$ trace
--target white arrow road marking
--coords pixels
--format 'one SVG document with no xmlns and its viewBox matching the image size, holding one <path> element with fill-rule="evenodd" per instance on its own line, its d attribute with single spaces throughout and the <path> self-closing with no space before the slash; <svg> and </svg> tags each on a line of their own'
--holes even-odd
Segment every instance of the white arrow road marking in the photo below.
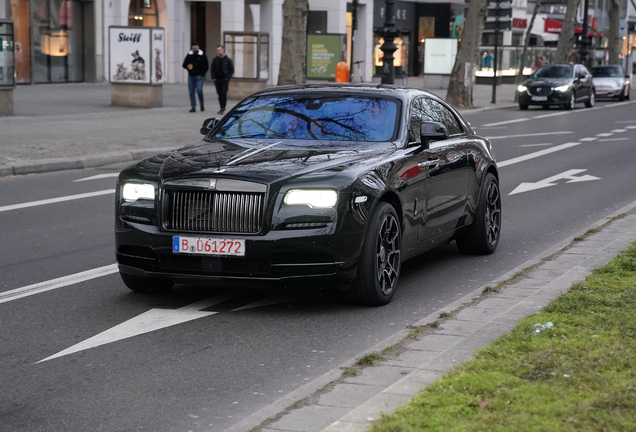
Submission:
<svg viewBox="0 0 636 432">
<path fill-rule="evenodd" d="M 35 201 L 24 203 L 5 206 L 0 207 L 0 212 L 13 210 L 37 206 L 61 202 L 80 199 L 87 198 L 114 193 L 116 189 L 108 189 L 110 190 L 105 190 L 68 196 Z"/>
<path fill-rule="evenodd" d="M 498 167 L 503 167 L 526 161 L 535 158 L 565 149 L 580 145 L 580 142 L 570 142 L 572 143 L 567 143 L 547 149 L 539 151 L 522 156 L 504 161 L 497 163 Z"/>
<path fill-rule="evenodd" d="M 119 173 L 107 173 L 103 174 L 95 175 L 93 176 L 75 180 L 72 182 L 81 182 L 85 181 L 101 179 L 106 178 L 118 177 Z"/>
<path fill-rule="evenodd" d="M 555 132 L 545 132 L 537 133 L 521 134 L 501 136 L 492 136 L 487 138 L 490 139 L 501 139 L 512 138 L 525 137 L 542 136 L 551 135 L 549 136 L 558 135 L 571 134 L 575 132 L 569 131 L 557 131 Z"/>
<path fill-rule="evenodd" d="M 110 265 L 62 277 L 39 283 L 0 293 L 0 304 L 36 294 L 75 284 L 96 278 L 112 274 L 118 272 L 118 268 L 116 264 Z"/>
<path fill-rule="evenodd" d="M 556 185 L 556 180 L 568 179 L 567 183 L 583 182 L 584 181 L 600 180 L 600 178 L 590 175 L 585 175 L 577 177 L 576 175 L 588 170 L 584 169 L 573 169 L 540 181 L 535 183 L 522 183 L 509 194 L 510 195 L 526 192 Z"/>
<path fill-rule="evenodd" d="M 219 312 L 208 312 L 201 310 L 228 300 L 237 295 L 236 291 L 233 292 L 226 292 L 177 309 L 152 309 L 125 322 L 109 329 L 71 347 L 36 363 L 39 363 L 74 353 L 103 345 L 183 323 L 193 320 L 217 314 Z"/>
</svg>

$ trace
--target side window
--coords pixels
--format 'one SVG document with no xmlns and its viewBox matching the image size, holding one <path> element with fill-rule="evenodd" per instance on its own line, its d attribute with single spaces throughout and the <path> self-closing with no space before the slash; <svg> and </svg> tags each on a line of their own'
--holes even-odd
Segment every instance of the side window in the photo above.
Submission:
<svg viewBox="0 0 636 432">
<path fill-rule="evenodd" d="M 410 135 L 410 142 L 414 142 L 421 143 L 420 132 L 420 126 L 423 121 L 434 121 L 428 114 L 424 103 L 426 99 L 419 98 L 414 101 L 412 106 L 410 123 L 409 127 Z"/>
<path fill-rule="evenodd" d="M 450 110 L 435 100 L 429 99 L 425 99 L 425 101 L 427 108 L 426 110 L 430 116 L 432 121 L 436 121 L 442 123 L 447 129 L 449 136 L 455 135 L 463 133 L 463 130 L 455 117 Z"/>
</svg>

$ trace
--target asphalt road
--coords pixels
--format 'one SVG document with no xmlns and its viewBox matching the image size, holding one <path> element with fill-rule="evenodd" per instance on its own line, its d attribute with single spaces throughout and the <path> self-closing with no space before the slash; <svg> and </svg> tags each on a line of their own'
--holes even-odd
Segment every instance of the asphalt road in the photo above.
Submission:
<svg viewBox="0 0 636 432">
<path fill-rule="evenodd" d="M 297 286 L 266 291 L 180 286 L 168 294 L 138 295 L 127 290 L 114 269 L 114 175 L 121 166 L 0 179 L 0 242 L 2 246 L 0 270 L 0 430 L 5 431 L 222 431 L 355 356 L 398 331 L 498 277 L 630 203 L 636 200 L 633 171 L 636 156 L 632 150 L 636 137 L 635 102 L 599 102 L 594 109 L 556 110 L 501 110 L 467 115 L 477 132 L 492 139 L 499 163 L 503 198 L 503 231 L 498 251 L 490 256 L 464 256 L 451 244 L 405 263 L 398 292 L 389 306 L 373 308 L 334 303 L 320 297 L 320 293 Z M 37 201 L 101 192 L 94 196 L 49 203 Z M 84 271 L 85 280 L 71 284 L 67 277 Z M 86 179 L 103 173 L 108 177 Z"/>
</svg>

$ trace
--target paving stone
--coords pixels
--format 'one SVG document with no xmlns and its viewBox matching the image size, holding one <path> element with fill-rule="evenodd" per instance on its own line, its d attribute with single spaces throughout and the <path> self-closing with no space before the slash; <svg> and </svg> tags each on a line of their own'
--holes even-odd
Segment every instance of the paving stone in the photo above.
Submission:
<svg viewBox="0 0 636 432">
<path fill-rule="evenodd" d="M 348 408 L 343 408 L 312 405 L 292 410 L 277 421 L 268 425 L 268 428 L 276 430 L 307 432 L 319 432 L 348 413 L 352 409 Z"/>
<path fill-rule="evenodd" d="M 449 349 L 424 365 L 420 370 L 429 371 L 447 372 L 454 367 L 461 364 L 473 356 L 475 350 Z"/>
<path fill-rule="evenodd" d="M 548 283 L 558 277 L 566 273 L 568 269 L 546 269 L 539 267 L 531 272 L 528 277 L 529 279 L 540 280 L 546 280 Z"/>
<path fill-rule="evenodd" d="M 440 372 L 422 370 L 418 370 L 406 376 L 396 383 L 392 385 L 383 391 L 384 393 L 395 394 L 401 394 L 407 396 L 412 396 L 418 393 L 441 377 L 444 373 Z"/>
<path fill-rule="evenodd" d="M 376 386 L 365 384 L 359 384 L 339 383 L 329 392 L 321 395 L 318 401 L 318 405 L 354 408 L 369 400 L 370 398 L 384 390 L 385 386 Z"/>
<path fill-rule="evenodd" d="M 515 286 L 515 287 L 506 288 L 497 294 L 500 297 L 508 299 L 513 299 L 518 302 L 528 297 L 539 290 L 543 288 L 543 286 L 539 287 L 527 288 L 520 288 Z"/>
<path fill-rule="evenodd" d="M 507 309 L 517 304 L 519 301 L 513 298 L 503 297 L 498 295 L 495 297 L 488 298 L 478 303 L 478 308 L 491 309 L 496 309 L 502 311 Z"/>
<path fill-rule="evenodd" d="M 354 377 L 347 377 L 343 382 L 354 384 L 365 384 L 383 386 L 388 386 L 396 382 L 404 376 L 403 372 L 412 373 L 416 368 L 399 366 L 401 367 L 380 365 L 363 369 L 359 375 Z"/>
<path fill-rule="evenodd" d="M 465 337 L 448 335 L 434 334 L 424 336 L 421 340 L 410 343 L 408 347 L 409 349 L 431 351 L 442 351 L 451 347 L 457 344 L 465 339 Z"/>
<path fill-rule="evenodd" d="M 387 414 L 391 414 L 399 407 L 409 402 L 410 396 L 396 394 L 380 393 L 364 404 L 350 412 L 340 419 L 341 421 L 346 422 L 366 423 L 371 421 L 375 421 L 381 418 L 382 413 Z"/>
<path fill-rule="evenodd" d="M 441 334 L 461 336 L 467 336 L 472 334 L 486 324 L 482 322 L 471 321 L 450 320 L 439 325 L 441 327 L 437 329 L 434 334 Z"/>
<path fill-rule="evenodd" d="M 469 351 L 473 351 L 489 344 L 508 332 L 520 321 L 517 318 L 508 320 L 491 322 L 456 346 L 459 349 Z"/>
<path fill-rule="evenodd" d="M 356 423 L 350 422 L 346 422 L 338 420 L 322 431 L 323 432 L 365 432 L 372 424 L 372 422 Z"/>
<path fill-rule="evenodd" d="M 397 357 L 383 362 L 384 365 L 394 366 L 400 368 L 404 367 L 411 368 L 418 368 L 432 359 L 439 355 L 439 351 L 432 351 L 414 350 L 408 349 Z"/>
<path fill-rule="evenodd" d="M 477 306 L 469 307 L 462 310 L 454 317 L 458 320 L 468 321 L 489 322 L 497 316 L 504 312 L 500 310 L 480 308 L 478 304 Z"/>
</svg>

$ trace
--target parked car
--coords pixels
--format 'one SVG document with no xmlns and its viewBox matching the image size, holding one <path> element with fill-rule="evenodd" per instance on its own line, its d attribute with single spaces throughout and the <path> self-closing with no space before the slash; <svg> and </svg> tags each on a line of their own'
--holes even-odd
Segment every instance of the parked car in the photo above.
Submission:
<svg viewBox="0 0 636 432">
<path fill-rule="evenodd" d="M 498 171 L 490 141 L 478 135 L 461 115 L 437 96 L 420 90 L 374 85 L 339 85 L 333 84 L 265 89 L 243 100 L 221 119 L 207 119 L 201 129 L 204 139 L 174 151 L 153 156 L 120 172 L 116 192 L 116 255 L 122 279 L 130 289 L 141 292 L 164 291 L 176 283 L 231 281 L 264 283 L 278 281 L 303 280 L 338 287 L 345 296 L 362 304 L 377 305 L 387 304 L 396 292 L 402 261 L 454 240 L 462 253 L 493 254 L 500 240 L 501 206 Z"/>
<path fill-rule="evenodd" d="M 618 100 L 623 101 L 630 98 L 631 84 L 629 79 L 623 71 L 622 67 L 617 65 L 605 65 L 601 66 L 596 66 L 591 69 L 591 73 L 593 77 L 593 81 L 596 91 L 596 95 L 599 97 L 618 98 Z"/>
<path fill-rule="evenodd" d="M 581 64 L 555 64 L 541 67 L 517 88 L 518 94 L 519 108 L 524 111 L 531 105 L 539 105 L 546 109 L 553 105 L 559 105 L 566 109 L 573 109 L 577 103 L 584 102 L 586 107 L 592 107 L 595 103 L 595 89 L 591 73 Z"/>
</svg>

